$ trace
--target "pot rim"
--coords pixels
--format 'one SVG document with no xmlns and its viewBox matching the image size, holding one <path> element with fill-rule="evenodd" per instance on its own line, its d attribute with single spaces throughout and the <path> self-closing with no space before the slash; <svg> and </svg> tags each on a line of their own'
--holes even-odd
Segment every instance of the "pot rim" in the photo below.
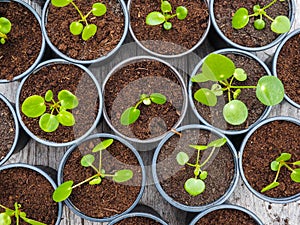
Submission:
<svg viewBox="0 0 300 225">
<path fill-rule="evenodd" d="M 117 223 L 118 222 L 119 222 L 124 219 L 134 217 L 145 217 L 156 221 L 157 222 L 158 222 L 163 225 L 168 225 L 167 223 L 158 217 L 153 215 L 149 213 L 139 212 L 130 212 L 132 213 L 125 214 L 115 219 L 108 224 L 109 225 L 113 225 Z"/>
</svg>

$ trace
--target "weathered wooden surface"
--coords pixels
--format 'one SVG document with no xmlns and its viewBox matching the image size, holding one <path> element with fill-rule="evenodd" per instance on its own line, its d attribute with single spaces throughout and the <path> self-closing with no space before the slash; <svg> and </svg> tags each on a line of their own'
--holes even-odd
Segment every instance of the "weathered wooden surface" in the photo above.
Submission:
<svg viewBox="0 0 300 225">
<path fill-rule="evenodd" d="M 266 225 L 295 225 L 300 224 L 300 209 L 299 211 L 300 202 L 296 202 L 283 205 L 279 204 L 272 204 L 261 200 L 254 196 L 246 187 L 240 179 L 237 187 L 228 202 L 246 207 L 256 213 Z M 152 207 L 171 225 L 183 225 L 185 220 L 186 213 L 175 208 L 162 199 L 152 182 L 151 167 L 151 163 L 153 151 L 148 152 L 141 152 L 145 164 L 147 169 L 147 184 L 141 202 Z M 58 169 L 59 162 L 67 148 L 62 148 L 46 147 L 32 140 L 31 139 L 24 149 L 18 153 L 13 155 L 7 163 L 21 162 L 38 165 L 46 165 Z M 137 48 L 135 42 L 134 44 L 128 34 L 126 43 L 115 57 L 104 65 L 92 65 L 90 68 L 96 76 L 100 83 L 111 68 L 123 59 L 137 55 L 144 55 L 143 51 Z M 193 54 L 187 58 L 183 58 L 179 60 L 173 60 L 169 62 L 187 74 L 185 77 L 186 81 L 193 68 L 200 58 L 212 50 L 206 41 L 197 51 L 197 54 Z M 270 116 L 281 115 L 285 115 L 294 117 L 300 119 L 300 110 L 292 106 L 285 101 L 281 104 L 272 108 Z M 81 219 L 73 213 L 66 207 L 64 208 L 63 218 L 61 222 L 62 225 L 83 225 L 102 224 L 100 223 L 94 223 L 87 221 Z M 13 102 L 15 101 L 15 94 L 20 82 L 14 82 L 9 84 L 0 84 L 0 92 Z M 293 30 L 300 27 L 300 0 L 296 0 L 297 7 L 296 14 L 296 21 L 293 25 Z M 102 121 L 95 132 L 105 132 L 109 130 L 102 117 Z M 256 54 L 263 59 L 274 53 L 275 47 L 267 52 L 262 52 Z M 40 14 L 40 8 L 41 0 L 31 1 L 25 0 L 32 4 Z M 185 121 L 185 123 L 199 123 L 191 114 Z"/>
</svg>

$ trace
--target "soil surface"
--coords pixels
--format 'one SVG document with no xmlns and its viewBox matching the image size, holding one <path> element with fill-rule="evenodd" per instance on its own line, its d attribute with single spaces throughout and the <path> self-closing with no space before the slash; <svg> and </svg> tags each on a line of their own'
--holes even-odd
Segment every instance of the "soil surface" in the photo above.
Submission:
<svg viewBox="0 0 300 225">
<path fill-rule="evenodd" d="M 233 156 L 227 145 L 222 146 L 221 148 L 217 148 L 209 162 L 203 167 L 200 169 L 208 171 L 208 177 L 204 180 L 206 187 L 204 192 L 197 196 L 193 197 L 186 192 L 183 187 L 187 179 L 194 177 L 194 169 L 196 168 L 187 165 L 181 166 L 177 163 L 176 158 L 177 154 L 181 151 L 187 153 L 190 157 L 189 163 L 195 164 L 197 156 L 197 151 L 188 145 L 205 145 L 214 140 L 220 138 L 207 131 L 196 129 L 191 129 L 181 132 L 181 138 L 177 135 L 173 135 L 163 146 L 158 156 L 157 165 L 157 175 L 160 183 L 164 191 L 174 200 L 182 204 L 190 206 L 202 206 L 213 202 L 222 197 L 228 190 L 233 181 L 234 175 L 234 165 Z M 203 163 L 211 152 L 213 148 L 209 148 L 206 150 L 200 152 L 200 163 Z"/>
<path fill-rule="evenodd" d="M 262 7 L 270 3 L 270 0 L 240 0 L 232 1 L 214 0 L 214 14 L 216 22 L 219 28 L 227 38 L 236 43 L 243 46 L 252 47 L 259 47 L 264 46 L 270 43 L 276 39 L 279 35 L 271 31 L 270 26 L 272 21 L 269 20 L 264 17 L 266 24 L 265 29 L 261 30 L 256 30 L 253 25 L 255 19 L 258 19 L 255 17 L 251 17 L 248 24 L 244 28 L 237 30 L 233 28 L 231 24 L 232 18 L 237 9 L 243 7 L 247 9 L 249 13 L 249 15 L 253 13 L 253 6 L 258 4 Z M 267 14 L 272 18 L 274 18 L 279 15 L 289 16 L 289 5 L 288 1 L 278 1 L 266 10 Z"/>
<path fill-rule="evenodd" d="M 154 220 L 149 218 L 143 217 L 132 217 L 124 219 L 119 222 L 115 223 L 115 225 L 161 225 L 161 223 L 157 222 Z"/>
<path fill-rule="evenodd" d="M 117 170 L 126 169 L 131 169 L 133 172 L 133 178 L 123 183 L 119 183 L 113 182 L 111 178 L 103 178 L 101 184 L 97 185 L 90 185 L 87 183 L 73 189 L 73 191 L 69 199 L 78 209 L 88 216 L 98 218 L 110 217 L 123 212 L 129 208 L 133 204 L 141 190 L 142 176 L 142 171 L 137 159 L 133 152 L 119 141 L 114 140 L 113 144 L 106 149 L 102 151 L 102 167 L 105 171 L 106 174 L 114 174 Z M 92 154 L 91 152 L 94 147 L 103 140 L 99 138 L 87 141 L 82 144 L 72 152 L 67 161 L 64 168 L 64 181 L 71 180 L 76 184 L 94 175 L 95 171 L 91 167 L 87 168 L 80 165 L 80 161 L 83 155 L 88 154 Z M 99 153 L 94 153 L 96 160 L 99 159 Z M 93 164 L 98 168 L 98 160 Z"/>
<path fill-rule="evenodd" d="M 113 126 L 120 132 L 128 137 L 137 138 L 142 140 L 156 137 L 163 134 L 174 126 L 182 113 L 183 97 L 183 92 L 179 81 L 174 72 L 166 65 L 160 62 L 152 60 L 140 60 L 137 62 L 133 62 L 119 69 L 110 77 L 105 86 L 104 94 L 105 106 L 107 114 L 109 117 Z M 160 105 L 153 103 L 149 106 L 142 104 L 137 108 L 141 111 L 140 116 L 136 122 L 127 126 L 123 126 L 120 122 L 121 114 L 128 108 L 135 105 L 139 100 L 141 94 L 146 94 L 148 95 L 159 92 L 167 97 L 167 103 Z"/>
<path fill-rule="evenodd" d="M 125 20 L 121 5 L 118 0 L 104 0 L 100 2 L 105 4 L 107 9 L 106 14 L 100 17 L 93 16 L 92 14 L 87 18 L 88 24 L 95 24 L 97 27 L 97 32 L 93 37 L 86 41 L 82 40 L 81 35 L 76 36 L 71 33 L 69 29 L 70 24 L 74 21 L 79 21 L 81 17 L 72 4 L 61 8 L 55 7 L 49 3 L 49 7 L 46 28 L 48 36 L 52 43 L 59 51 L 72 58 L 79 60 L 91 60 L 99 58 L 106 55 L 116 47 L 120 40 L 124 32 Z M 86 0 L 75 0 L 74 2 L 82 12 L 84 16 L 91 10 L 94 3 L 99 2 L 98 0 L 91 0 L 87 2 Z"/>
<path fill-rule="evenodd" d="M 11 21 L 12 27 L 10 33 L 7 35 L 8 39 L 5 44 L 0 46 L 0 79 L 5 79 L 10 80 L 26 71 L 36 60 L 40 52 L 42 44 L 42 34 L 41 29 L 39 23 L 33 14 L 21 4 L 14 2 L 0 2 L 0 13 L 1 17 L 5 17 Z"/>
<path fill-rule="evenodd" d="M 243 124 L 234 126 L 227 123 L 223 117 L 223 109 L 224 105 L 228 102 L 228 97 L 227 92 L 224 92 L 223 95 L 218 97 L 218 102 L 215 107 L 210 107 L 202 104 L 198 102 L 193 98 L 195 107 L 200 115 L 210 124 L 223 130 L 241 130 L 246 129 L 260 118 L 266 108 L 256 97 L 255 89 L 243 89 L 237 99 L 245 103 L 248 109 L 248 118 Z M 260 77 L 267 74 L 263 67 L 259 63 L 253 59 L 249 57 L 238 54 L 224 54 L 228 57 L 234 62 L 237 68 L 242 68 L 246 72 L 248 77 L 246 81 L 240 82 L 234 79 L 233 85 L 248 85 L 246 86 L 256 85 Z M 193 96 L 196 91 L 201 88 L 208 88 L 210 89 L 213 82 L 205 82 L 203 83 L 193 83 L 192 90 Z M 199 69 L 198 73 L 202 71 Z"/>
<path fill-rule="evenodd" d="M 176 17 L 169 20 L 172 24 L 172 30 L 165 30 L 162 25 L 152 26 L 146 24 L 145 20 L 148 14 L 153 11 L 160 11 L 161 0 L 132 0 L 130 10 L 130 24 L 135 36 L 145 47 L 154 52 L 165 55 L 173 55 L 182 53 L 190 49 L 197 44 L 202 37 L 208 26 L 208 8 L 205 0 L 193 0 L 189 1 L 179 0 L 176 1 L 172 0 L 168 1 L 172 4 L 173 13 L 175 13 L 176 8 L 179 6 L 185 6 L 188 10 L 188 16 L 183 20 L 178 20 Z"/>
<path fill-rule="evenodd" d="M 262 188 L 263 188 L 275 180 L 276 173 L 270 169 L 270 163 L 280 156 L 280 154 L 284 152 L 292 154 L 290 161 L 296 161 L 300 159 L 300 126 L 291 122 L 283 121 L 275 121 L 266 124 L 254 132 L 249 139 L 245 147 L 243 154 L 243 161 L 242 159 L 244 173 L 246 178 L 249 183 L 256 191 L 260 192 Z M 264 194 L 270 197 L 278 198 L 291 196 L 300 193 L 300 184 L 293 182 L 290 178 L 290 172 L 286 168 L 282 168 L 278 178 L 279 186 L 268 191 L 264 192 Z"/>
<path fill-rule="evenodd" d="M 38 70 L 32 75 L 30 75 L 23 85 L 20 95 L 20 112 L 21 110 L 21 105 L 26 98 L 33 95 L 39 95 L 44 97 L 45 93 L 49 90 L 53 90 L 54 101 L 58 101 L 57 96 L 60 90 L 68 90 L 77 96 L 79 103 L 75 109 L 67 111 L 72 112 L 76 122 L 74 126 L 69 127 L 60 125 L 56 131 L 49 133 L 43 131 L 39 126 L 39 118 L 28 118 L 22 112 L 22 120 L 29 130 L 37 136 L 42 139 L 59 143 L 69 142 L 84 135 L 91 127 L 95 121 L 98 113 L 99 103 L 99 98 L 97 89 L 94 82 L 87 73 L 77 66 L 70 64 L 53 64 L 44 67 Z M 48 106 L 46 112 L 51 113 L 50 108 Z"/>
<path fill-rule="evenodd" d="M 251 216 L 244 212 L 239 210 L 229 209 L 220 209 L 215 211 L 214 211 L 207 214 L 199 220 L 196 224 L 197 225 L 216 225 L 220 224 L 225 225 L 257 225 L 257 223 Z"/>
<path fill-rule="evenodd" d="M 48 225 L 54 225 L 57 219 L 58 208 L 58 204 L 52 200 L 52 194 L 54 190 L 50 183 L 43 176 L 36 172 L 30 169 L 24 168 L 14 168 L 0 171 L 0 194 L 1 192 L 0 199 L 1 204 L 11 209 L 14 209 L 14 203 L 17 202 L 21 205 L 21 211 L 25 212 L 28 218 L 36 220 L 44 223 Z M 28 225 L 22 220 L 20 220 L 20 225 Z M 16 224 L 14 216 L 12 218 L 12 225 Z M 4 212 L 1 208 L 0 212 Z"/>
<path fill-rule="evenodd" d="M 300 80 L 299 76 L 300 72 L 300 45 L 299 47 L 300 39 L 300 34 L 297 34 L 287 41 L 282 48 L 279 55 L 278 54 L 277 66 L 276 70 L 278 78 L 283 82 L 285 88 L 285 92 L 288 97 L 292 100 L 298 104 L 300 104 Z"/>
<path fill-rule="evenodd" d="M 13 116 L 9 108 L 5 103 L 5 102 L 0 99 L 0 135 L 1 139 L 0 146 L 0 161 L 4 158 L 11 149 L 12 146 L 14 142 L 15 136 L 15 125 Z"/>
</svg>

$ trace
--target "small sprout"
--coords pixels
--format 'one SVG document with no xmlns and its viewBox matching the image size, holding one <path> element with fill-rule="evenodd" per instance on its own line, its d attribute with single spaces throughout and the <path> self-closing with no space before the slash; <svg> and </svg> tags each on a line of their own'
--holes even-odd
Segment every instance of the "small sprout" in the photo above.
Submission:
<svg viewBox="0 0 300 225">
<path fill-rule="evenodd" d="M 8 39 L 7 35 L 11 30 L 11 23 L 8 19 L 4 17 L 0 17 L 0 42 L 1 44 L 5 44 L 7 39 Z"/>
<path fill-rule="evenodd" d="M 280 15 L 278 16 L 274 19 L 269 16 L 266 11 L 266 9 L 267 9 L 277 2 L 277 0 L 273 0 L 272 2 L 265 6 L 261 8 L 259 5 L 254 5 L 253 8 L 253 14 L 248 15 L 250 14 L 249 13 L 247 9 L 242 7 L 237 10 L 232 18 L 232 27 L 235 29 L 241 29 L 245 27 L 249 22 L 249 18 L 252 17 L 258 17 L 258 18 L 254 20 L 254 24 L 255 29 L 260 30 L 264 29 L 266 25 L 266 21 L 262 18 L 265 17 L 270 20 L 272 21 L 271 26 L 271 30 L 276 33 L 278 34 L 287 33 L 290 29 L 291 26 L 289 18 L 285 16 Z M 281 2 L 286 0 L 280 0 Z"/>
<path fill-rule="evenodd" d="M 129 169 L 118 170 L 113 174 L 107 174 L 102 167 L 102 151 L 106 150 L 113 143 L 113 139 L 106 139 L 101 142 L 95 146 L 92 150 L 93 153 L 99 152 L 99 164 L 98 168 L 93 164 L 95 160 L 94 155 L 90 154 L 84 155 L 81 159 L 80 164 L 84 167 L 91 167 L 96 173 L 92 176 L 77 184 L 73 185 L 74 184 L 73 180 L 66 181 L 59 186 L 57 188 L 53 193 L 52 197 L 55 202 L 60 202 L 66 200 L 72 193 L 73 189 L 86 183 L 90 185 L 97 185 L 101 184 L 103 179 L 107 177 L 111 177 L 114 182 L 120 183 L 125 182 L 129 180 L 133 177 L 133 172 Z"/>
<path fill-rule="evenodd" d="M 217 97 L 221 95 L 226 91 L 228 95 L 228 102 L 223 109 L 223 116 L 226 122 L 232 125 L 239 125 L 245 122 L 248 116 L 248 110 L 246 105 L 242 101 L 238 99 L 242 92 L 242 90 L 247 88 L 256 89 L 256 96 L 261 103 L 268 106 L 279 104 L 284 99 L 284 88 L 282 82 L 277 77 L 271 76 L 262 76 L 259 80 L 256 86 L 245 86 L 243 85 L 239 86 L 233 85 L 233 81 L 236 80 L 242 82 L 247 80 L 247 73 L 241 68 L 237 68 L 231 59 L 223 55 L 212 53 L 205 58 L 202 67 L 202 73 L 200 73 L 191 78 L 191 82 L 202 82 L 211 81 L 216 82 L 211 87 L 211 89 L 205 88 L 201 88 L 195 92 L 194 97 L 196 101 L 208 106 L 215 106 L 218 101 Z"/>
<path fill-rule="evenodd" d="M 82 38 L 85 42 L 86 41 L 95 35 L 97 31 L 97 26 L 94 24 L 89 24 L 87 20 L 88 16 L 92 14 L 97 17 L 103 16 L 106 13 L 107 9 L 105 5 L 105 4 L 97 2 L 92 5 L 92 9 L 85 15 L 83 15 L 83 14 L 73 0 L 51 0 L 52 5 L 56 7 L 64 7 L 70 4 L 71 3 L 77 11 L 81 18 L 80 20 L 72 22 L 69 27 L 70 31 L 73 35 L 80 35 L 80 33 Z"/>
<path fill-rule="evenodd" d="M 57 129 L 60 124 L 64 126 L 73 126 L 75 123 L 75 119 L 72 113 L 66 110 L 75 109 L 78 105 L 78 100 L 76 96 L 67 90 L 61 90 L 58 94 L 58 103 L 53 98 L 53 93 L 50 89 L 46 93 L 44 98 L 38 95 L 34 95 L 27 98 L 25 100 L 22 104 L 21 110 L 27 117 L 34 118 L 40 117 L 39 121 L 39 125 L 42 130 L 46 132 L 53 132 Z M 46 114 L 47 106 L 51 112 Z"/>
<path fill-rule="evenodd" d="M 186 7 L 182 6 L 177 7 L 176 9 L 176 13 L 174 14 L 172 14 L 172 7 L 170 2 L 165 0 L 161 0 L 161 12 L 155 11 L 152 12 L 147 15 L 146 20 L 146 24 L 149 25 L 154 26 L 162 24 L 165 30 L 169 30 L 172 28 L 172 24 L 173 23 L 169 22 L 169 19 L 176 17 L 180 20 L 184 20 L 186 17 L 188 13 L 188 11 Z"/>
<path fill-rule="evenodd" d="M 215 151 L 215 149 L 222 146 L 227 142 L 226 138 L 222 138 L 214 140 L 207 145 L 189 145 L 189 148 L 190 147 L 197 150 L 197 156 L 196 163 L 194 164 L 189 163 L 189 156 L 184 152 L 179 152 L 176 157 L 176 160 L 179 165 L 184 166 L 182 165 L 187 165 L 195 168 L 194 171 L 194 177 L 190 178 L 185 182 L 184 187 L 187 193 L 188 193 L 192 196 L 196 196 L 204 192 L 206 186 L 204 181 L 207 177 L 208 176 L 208 172 L 202 169 L 209 161 L 213 155 Z M 208 157 L 200 164 L 200 151 L 203 151 L 209 148 L 213 148 L 212 149 Z"/>
<path fill-rule="evenodd" d="M 277 181 L 279 176 L 280 171 L 282 167 L 286 167 L 291 173 L 290 176 L 291 180 L 297 183 L 300 183 L 300 161 L 291 162 L 287 162 L 291 159 L 291 154 L 289 153 L 281 153 L 281 155 L 271 162 L 270 166 L 271 170 L 277 172 L 275 178 L 272 183 L 269 184 L 261 190 L 262 193 L 272 189 L 280 185 L 281 184 Z M 292 168 L 294 167 L 299 167 L 297 168 Z"/>
<path fill-rule="evenodd" d="M 125 110 L 122 114 L 120 119 L 120 123 L 123 125 L 128 125 L 132 124 L 138 119 L 140 115 L 140 111 L 138 108 L 139 105 L 143 103 L 143 104 L 148 106 L 151 105 L 152 102 L 160 105 L 165 104 L 166 100 L 167 100 L 165 95 L 158 93 L 153 93 L 149 95 L 143 94 L 140 96 L 140 100 L 138 101 L 134 107 L 130 107 Z"/>
<path fill-rule="evenodd" d="M 14 210 L 8 208 L 0 204 L 0 208 L 4 209 L 6 211 L 1 213 L 0 214 L 0 224 L 3 225 L 11 225 L 12 222 L 10 218 L 14 216 L 16 219 L 16 225 L 18 225 L 21 223 L 20 220 L 21 219 L 28 224 L 35 225 L 46 225 L 45 223 L 39 222 L 35 220 L 27 218 L 27 217 L 26 213 L 21 211 L 20 208 L 21 208 L 21 204 L 18 204 L 16 201 L 14 205 Z"/>
</svg>

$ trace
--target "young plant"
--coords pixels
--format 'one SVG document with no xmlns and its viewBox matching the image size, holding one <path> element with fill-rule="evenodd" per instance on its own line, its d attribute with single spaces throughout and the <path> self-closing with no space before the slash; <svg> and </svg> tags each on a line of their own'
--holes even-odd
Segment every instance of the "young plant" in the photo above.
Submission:
<svg viewBox="0 0 300 225">
<path fill-rule="evenodd" d="M 278 182 L 277 181 L 280 171 L 282 167 L 286 167 L 290 172 L 291 170 L 290 176 L 291 180 L 295 182 L 300 183 L 300 161 L 290 162 L 287 161 L 290 160 L 291 156 L 291 154 L 287 153 L 281 153 L 281 155 L 271 162 L 270 166 L 271 170 L 277 172 L 275 177 L 274 181 L 265 187 L 261 190 L 262 193 L 279 186 L 280 183 Z M 299 168 L 292 168 L 292 166 L 297 167 Z"/>
<path fill-rule="evenodd" d="M 165 0 L 161 0 L 161 12 L 155 11 L 152 12 L 147 15 L 146 20 L 146 24 L 149 25 L 153 26 L 163 24 L 163 26 L 165 30 L 170 30 L 172 27 L 172 23 L 168 21 L 176 16 L 179 20 L 184 20 L 186 17 L 188 13 L 188 11 L 186 7 L 182 6 L 177 7 L 176 9 L 176 13 L 174 14 L 172 14 L 172 6 L 170 2 Z"/>
<path fill-rule="evenodd" d="M 64 126 L 73 126 L 75 123 L 75 119 L 72 113 L 66 110 L 75 109 L 78 105 L 78 100 L 76 96 L 67 90 L 61 90 L 58 94 L 58 103 L 53 98 L 53 92 L 50 90 L 48 90 L 44 97 L 38 95 L 34 95 L 26 98 L 22 105 L 21 110 L 27 117 L 34 118 L 40 117 L 39 121 L 39 125 L 42 130 L 46 132 L 52 132 L 56 130 L 60 124 Z M 48 106 L 50 110 L 50 113 L 45 113 Z"/>
<path fill-rule="evenodd" d="M 26 213 L 21 211 L 20 208 L 21 208 L 21 204 L 18 204 L 17 201 L 14 205 L 14 210 L 12 209 L 10 209 L 0 204 L 0 208 L 4 209 L 6 211 L 1 213 L 0 214 L 0 224 L 3 225 L 11 225 L 12 222 L 10 218 L 14 216 L 16 219 L 16 225 L 19 225 L 20 223 L 20 219 L 21 219 L 27 223 L 33 225 L 46 225 L 45 223 L 39 222 L 32 219 L 27 218 L 27 217 Z"/>
<path fill-rule="evenodd" d="M 186 152 L 179 152 L 176 157 L 177 163 L 180 165 L 187 165 L 195 168 L 194 171 L 194 177 L 190 178 L 185 182 L 184 187 L 187 193 L 188 193 L 192 196 L 196 196 L 204 192 L 205 188 L 205 184 L 204 180 L 206 179 L 208 175 L 207 171 L 203 170 L 203 168 L 209 161 L 213 155 L 215 151 L 215 149 L 222 146 L 227 142 L 226 138 L 221 138 L 211 142 L 207 145 L 188 145 L 192 148 L 196 149 L 197 151 L 197 157 L 196 162 L 195 164 L 189 163 L 190 158 L 189 157 Z M 213 148 L 212 149 L 210 153 L 206 159 L 201 163 L 200 162 L 200 151 L 203 151 L 209 148 Z"/>
<path fill-rule="evenodd" d="M 271 76 L 262 76 L 259 80 L 256 86 L 233 85 L 233 81 L 236 80 L 242 82 L 247 79 L 247 75 L 242 68 L 236 68 L 236 67 L 232 60 L 227 57 L 220 54 L 216 54 L 212 53 L 205 58 L 202 67 L 202 72 L 191 78 L 191 82 L 202 82 L 211 81 L 215 82 L 210 89 L 206 88 L 201 88 L 195 92 L 194 97 L 198 102 L 208 106 L 216 106 L 218 99 L 217 97 L 223 95 L 224 92 L 227 92 L 228 98 L 228 102 L 223 109 L 223 118 L 230 124 L 235 125 L 239 125 L 245 122 L 248 116 L 248 110 L 246 105 L 240 100 L 237 99 L 242 93 L 242 89 L 256 89 L 256 96 L 261 103 L 268 106 L 279 104 L 284 99 L 284 88 L 282 82 L 277 77 Z"/>
<path fill-rule="evenodd" d="M 274 0 L 268 4 L 267 5 L 262 7 L 259 5 L 254 5 L 253 8 L 253 14 L 249 14 L 247 9 L 242 7 L 237 10 L 232 18 L 232 27 L 236 29 L 241 29 L 245 27 L 249 22 L 250 17 L 258 17 L 254 22 L 254 26 L 256 30 L 261 30 L 265 28 L 266 24 L 265 20 L 263 19 L 264 17 L 272 21 L 271 26 L 271 30 L 276 33 L 279 34 L 285 33 L 289 31 L 291 26 L 289 18 L 285 16 L 281 15 L 278 16 L 274 19 L 269 16 L 266 11 L 266 9 L 267 9 L 277 2 L 277 0 Z M 280 0 L 281 2 L 286 0 Z"/>
<path fill-rule="evenodd" d="M 138 119 L 140 115 L 140 111 L 138 108 L 139 105 L 143 103 L 143 104 L 148 106 L 151 105 L 152 102 L 156 104 L 160 104 L 161 105 L 165 103 L 167 99 L 165 98 L 167 97 L 162 94 L 158 93 L 153 93 L 149 95 L 143 94 L 140 96 L 140 100 L 137 102 L 135 106 L 127 108 L 122 114 L 120 120 L 121 124 L 124 125 L 128 125 L 132 124 Z"/>
<path fill-rule="evenodd" d="M 0 17 L 0 42 L 1 44 L 5 44 L 6 40 L 8 39 L 7 35 L 11 30 L 11 23 L 8 19 L 4 17 Z"/>
<path fill-rule="evenodd" d="M 113 143 L 113 139 L 106 139 L 95 146 L 92 151 L 93 153 L 99 152 L 99 164 L 98 168 L 92 164 L 95 162 L 95 157 L 91 154 L 84 155 L 81 160 L 81 165 L 84 167 L 91 167 L 96 173 L 92 176 L 77 184 L 73 185 L 74 183 L 72 179 L 63 183 L 55 190 L 52 197 L 55 202 L 60 202 L 66 200 L 71 194 L 73 189 L 84 184 L 88 182 L 90 186 L 91 185 L 96 185 L 101 184 L 102 180 L 107 177 L 112 177 L 113 181 L 119 183 L 125 182 L 129 180 L 134 176 L 132 170 L 126 169 L 116 171 L 114 174 L 107 174 L 102 167 L 102 152 L 106 149 Z"/>
<path fill-rule="evenodd" d="M 80 15 L 81 19 L 77 21 L 73 21 L 70 25 L 69 28 L 70 32 L 74 35 L 80 35 L 80 33 L 82 38 L 85 42 L 86 41 L 95 35 L 97 31 L 97 26 L 94 24 L 89 24 L 87 20 L 88 16 L 92 14 L 97 17 L 103 16 L 106 12 L 107 10 L 106 6 L 102 3 L 97 2 L 92 5 L 92 9 L 85 15 L 81 12 L 77 5 L 74 2 L 74 0 L 51 0 L 52 5 L 56 6 L 57 7 L 64 7 L 70 4 L 71 3 Z"/>
</svg>

